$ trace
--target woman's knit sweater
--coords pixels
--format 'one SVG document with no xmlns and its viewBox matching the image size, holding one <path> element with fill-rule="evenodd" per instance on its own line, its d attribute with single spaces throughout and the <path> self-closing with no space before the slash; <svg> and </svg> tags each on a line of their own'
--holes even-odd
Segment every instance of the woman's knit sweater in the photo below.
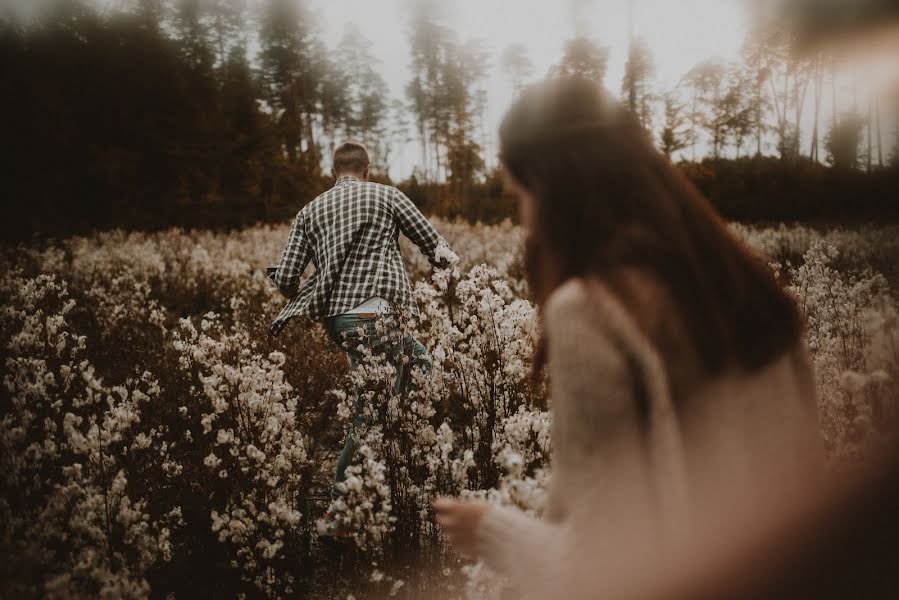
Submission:
<svg viewBox="0 0 899 600">
<path fill-rule="evenodd" d="M 553 411 L 553 456 L 552 475 L 543 521 L 509 508 L 491 507 L 477 528 L 477 552 L 493 569 L 509 577 L 512 586 L 530 597 L 590 597 L 597 576 L 651 557 L 645 555 L 676 547 L 694 525 L 719 507 L 722 519 L 752 492 L 754 507 L 770 485 L 781 485 L 817 468 L 814 384 L 804 351 L 791 352 L 753 374 L 733 372 L 711 378 L 705 376 L 680 322 L 664 309 L 653 311 L 651 307 L 670 307 L 658 289 L 637 285 L 638 311 L 650 316 L 641 329 L 614 294 L 598 281 L 571 280 L 555 291 L 544 305 L 544 320 Z M 655 345 L 642 333 L 648 326 L 662 332 Z"/>
</svg>

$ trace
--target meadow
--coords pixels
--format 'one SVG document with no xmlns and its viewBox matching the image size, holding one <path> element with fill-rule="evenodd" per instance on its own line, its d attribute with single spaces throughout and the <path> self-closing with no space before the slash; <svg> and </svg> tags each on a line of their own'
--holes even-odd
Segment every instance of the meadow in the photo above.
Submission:
<svg viewBox="0 0 899 600">
<path fill-rule="evenodd" d="M 278 259 L 288 226 L 255 226 L 228 234 L 174 229 L 153 233 L 114 231 L 3 248 L 0 287 L 0 335 L 4 358 L 0 417 L 0 524 L 3 561 L 0 571 L 0 596 L 7 597 L 427 597 L 479 598 L 498 584 L 485 569 L 451 553 L 431 519 L 430 500 L 441 494 L 476 496 L 539 514 L 549 469 L 551 406 L 543 382 L 532 377 L 532 354 L 539 335 L 535 307 L 529 302 L 521 257 L 522 232 L 513 224 L 487 225 L 440 221 L 436 224 L 462 260 L 446 269 L 430 272 L 426 259 L 404 246 L 422 315 L 405 323 L 429 349 L 435 368 L 405 398 L 392 394 L 390 368 L 371 360 L 354 375 L 319 325 L 295 320 L 276 338 L 267 329 L 284 301 L 265 276 L 265 267 Z M 864 464 L 867 454 L 892 451 L 887 433 L 899 417 L 899 226 L 819 230 L 798 226 L 753 227 L 733 224 L 736 233 L 763 254 L 802 306 L 817 377 L 821 431 L 831 466 Z M 364 428 L 343 499 L 333 508 L 352 535 L 344 548 L 322 543 L 316 525 L 326 508 L 332 470 L 356 393 L 364 393 L 372 425 Z"/>
</svg>

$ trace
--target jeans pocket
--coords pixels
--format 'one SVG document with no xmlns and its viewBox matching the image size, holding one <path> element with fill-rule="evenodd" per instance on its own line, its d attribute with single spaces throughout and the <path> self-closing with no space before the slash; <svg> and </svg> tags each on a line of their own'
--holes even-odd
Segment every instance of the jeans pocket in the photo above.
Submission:
<svg viewBox="0 0 899 600">
<path fill-rule="evenodd" d="M 379 339 L 375 323 L 376 319 L 361 317 L 351 314 L 347 314 L 329 318 L 326 322 L 326 329 L 330 337 L 339 347 L 352 354 L 356 354 L 358 346 L 362 345 L 369 348 L 374 348 L 378 345 L 377 340 Z"/>
</svg>

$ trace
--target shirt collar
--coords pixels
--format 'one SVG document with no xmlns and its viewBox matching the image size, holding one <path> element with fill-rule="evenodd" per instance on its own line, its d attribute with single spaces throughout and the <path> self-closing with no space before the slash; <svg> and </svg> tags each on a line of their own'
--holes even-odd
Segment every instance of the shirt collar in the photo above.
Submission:
<svg viewBox="0 0 899 600">
<path fill-rule="evenodd" d="M 351 175 L 342 175 L 336 179 L 335 187 L 336 186 L 340 185 L 346 182 L 352 181 L 353 182 L 358 182 L 360 181 L 358 177 Z"/>
</svg>

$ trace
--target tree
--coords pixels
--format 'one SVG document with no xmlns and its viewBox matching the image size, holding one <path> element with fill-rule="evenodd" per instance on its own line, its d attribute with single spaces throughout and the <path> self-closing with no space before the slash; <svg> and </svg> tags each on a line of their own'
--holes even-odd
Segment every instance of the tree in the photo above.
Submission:
<svg viewBox="0 0 899 600">
<path fill-rule="evenodd" d="M 439 108 L 442 84 L 441 77 L 448 50 L 452 43 L 452 33 L 440 22 L 446 9 L 439 0 L 428 0 L 411 3 L 408 25 L 408 38 L 410 46 L 412 76 L 406 87 L 406 94 L 412 111 L 416 118 L 416 126 L 420 143 L 423 178 L 427 182 L 440 178 L 440 149 L 445 119 Z"/>
<path fill-rule="evenodd" d="M 777 148 L 782 160 L 799 158 L 800 150 L 801 125 L 806 93 L 811 77 L 813 63 L 811 59 L 796 50 L 796 34 L 782 23 L 768 23 L 761 33 L 765 57 L 772 76 L 768 78 L 776 120 Z M 793 112 L 792 120 L 790 114 L 791 108 Z"/>
<path fill-rule="evenodd" d="M 236 47 L 246 47 L 246 32 L 244 26 L 247 11 L 246 0 L 208 0 L 210 3 L 208 11 L 208 27 L 211 45 L 214 50 L 216 65 L 219 70 L 225 70 L 232 62 L 232 50 Z"/>
<path fill-rule="evenodd" d="M 476 176 L 484 171 L 485 164 L 481 154 L 481 148 L 464 129 L 457 127 L 451 132 L 447 143 L 448 183 L 454 194 L 454 200 L 458 204 L 468 196 L 472 187 L 472 183 Z"/>
<path fill-rule="evenodd" d="M 812 137 L 809 158 L 814 162 L 819 162 L 819 156 L 820 136 L 819 134 L 820 128 L 821 106 L 824 88 L 823 54 L 819 51 L 815 56 L 813 62 L 814 97 L 813 102 L 814 107 Z"/>
<path fill-rule="evenodd" d="M 550 76 L 576 76 L 602 84 L 607 71 L 609 52 L 609 48 L 599 46 L 586 36 L 579 35 L 565 43 L 562 60 L 550 69 Z"/>
<path fill-rule="evenodd" d="M 363 144 L 370 145 L 376 138 L 372 135 L 379 132 L 386 116 L 388 107 L 386 83 L 375 67 L 377 61 L 371 53 L 371 42 L 365 38 L 355 24 L 350 24 L 346 29 L 337 50 L 337 63 L 330 65 L 332 70 L 339 72 L 340 82 L 344 87 L 346 105 L 342 120 L 345 134 L 351 137 L 359 137 Z"/>
<path fill-rule="evenodd" d="M 306 170 L 317 170 L 320 157 L 315 144 L 312 122 L 314 118 L 321 66 L 314 63 L 313 57 L 323 55 L 319 50 L 310 25 L 310 17 L 302 4 L 295 0 L 267 0 L 262 9 L 259 39 L 262 82 L 269 104 L 275 109 L 278 127 L 290 163 L 296 163 L 302 153 Z"/>
<path fill-rule="evenodd" d="M 485 164 L 481 155 L 481 147 L 475 140 L 474 136 L 482 120 L 486 95 L 476 86 L 486 74 L 488 66 L 486 51 L 480 43 L 472 41 L 464 44 L 455 43 L 449 46 L 443 69 L 443 77 L 447 115 L 445 136 L 447 180 L 457 202 L 469 196 L 474 181 L 484 170 Z"/>
<path fill-rule="evenodd" d="M 720 156 L 720 152 L 725 140 L 728 117 L 728 105 L 724 101 L 726 68 L 723 63 L 713 60 L 706 60 L 695 66 L 685 77 L 685 83 L 692 89 L 694 102 L 691 115 L 695 135 L 697 127 L 701 127 L 708 132 L 712 146 L 712 157 L 717 160 Z"/>
<path fill-rule="evenodd" d="M 751 123 L 756 145 L 756 156 L 762 156 L 764 138 L 771 128 L 767 118 L 772 108 L 771 100 L 767 92 L 767 86 L 772 74 L 770 62 L 770 56 L 764 32 L 756 28 L 748 33 L 742 48 L 742 54 L 744 74 L 743 78 L 748 86 L 746 97 L 747 116 Z"/>
<path fill-rule="evenodd" d="M 883 152 L 883 143 L 881 130 L 880 101 L 880 91 L 875 83 L 869 79 L 867 83 L 868 109 L 866 141 L 867 139 L 866 171 L 870 173 L 873 170 L 875 150 L 877 154 L 877 164 L 880 168 L 884 166 Z"/>
<path fill-rule="evenodd" d="M 856 113 L 846 113 L 839 118 L 836 126 L 831 129 L 825 141 L 825 146 L 828 152 L 827 162 L 835 168 L 842 169 L 857 169 L 859 165 L 859 150 L 862 143 L 863 130 L 865 126 L 865 120 Z"/>
<path fill-rule="evenodd" d="M 670 90 L 663 95 L 664 124 L 660 136 L 661 151 L 669 158 L 675 153 L 689 146 L 688 134 L 683 130 L 687 120 L 684 115 L 685 104 L 680 101 L 676 91 Z"/>
<path fill-rule="evenodd" d="M 726 92 L 721 101 L 720 111 L 724 120 L 725 135 L 733 144 L 736 158 L 740 157 L 745 140 L 753 133 L 754 125 L 751 104 L 745 91 L 750 87 L 750 83 L 745 78 L 746 73 L 740 66 L 732 65 L 728 71 L 728 76 Z"/>
<path fill-rule="evenodd" d="M 320 108 L 319 113 L 323 132 L 329 144 L 329 154 L 333 155 L 339 134 L 347 136 L 346 126 L 347 122 L 352 120 L 350 88 L 348 75 L 340 65 L 325 57 L 324 70 L 320 91 Z"/>
<path fill-rule="evenodd" d="M 174 17 L 174 24 L 185 61 L 196 70 L 207 70 L 211 68 L 213 60 L 213 56 L 208 44 L 208 35 L 209 31 L 200 0 L 178 0 Z"/>
<path fill-rule="evenodd" d="M 480 43 L 473 41 L 461 43 L 453 31 L 441 24 L 443 5 L 437 1 L 414 3 L 409 30 L 409 39 L 412 58 L 412 77 L 406 88 L 411 110 L 415 116 L 421 146 L 425 180 L 448 181 L 457 199 L 467 194 L 484 161 L 468 159 L 473 154 L 480 156 L 480 146 L 473 139 L 483 115 L 483 94 L 477 86 L 485 75 L 488 64 L 487 55 Z"/>
<path fill-rule="evenodd" d="M 144 27 L 154 31 L 158 30 L 163 17 L 164 9 L 163 0 L 136 0 L 132 9 L 134 13 L 138 18 L 139 23 Z"/>
<path fill-rule="evenodd" d="M 894 145 L 890 157 L 889 164 L 895 168 L 899 168 L 899 127 L 898 125 L 894 134 Z"/>
<path fill-rule="evenodd" d="M 896 124 L 893 134 L 893 145 L 889 159 L 889 165 L 895 168 L 899 168 L 899 118 L 896 118 L 895 122 Z M 889 101 L 889 106 L 893 107 L 895 117 L 899 117 L 899 86 L 898 84 L 888 97 Z"/>
<path fill-rule="evenodd" d="M 220 99 L 223 123 L 221 135 L 221 159 L 215 162 L 219 165 L 219 192 L 224 202 L 257 207 L 256 217 L 263 219 L 269 218 L 273 199 L 273 191 L 270 181 L 276 168 L 278 143 L 270 122 L 259 110 L 256 97 L 257 87 L 245 49 L 242 45 L 236 44 L 231 47 L 226 64 L 222 65 L 223 78 Z"/>
<path fill-rule="evenodd" d="M 17 116 L 4 131 L 21 156 L 10 165 L 28 184 L 8 182 L 12 194 L 31 199 L 21 221 L 48 232 L 54 225 L 50 220 L 42 224 L 38 216 L 51 214 L 69 232 L 86 227 L 142 227 L 191 223 L 208 227 L 246 222 L 247 218 L 269 216 L 259 198 L 286 198 L 285 187 L 274 183 L 280 176 L 280 158 L 269 115 L 259 110 L 257 85 L 242 46 L 233 45 L 224 74 L 213 68 L 207 15 L 197 3 L 134 2 L 122 9 L 99 12 L 87 10 L 88 4 L 67 3 L 16 33 L 22 48 L 1 52 Z M 242 202 L 241 210 L 208 210 L 213 204 L 218 209 Z"/>
<path fill-rule="evenodd" d="M 500 57 L 500 67 L 508 77 L 516 94 L 519 94 L 525 83 L 534 73 L 534 66 L 527 54 L 526 48 L 521 44 L 514 44 L 505 48 Z"/>
<path fill-rule="evenodd" d="M 878 166 L 882 168 L 884 165 L 883 148 L 882 129 L 880 109 L 880 96 L 875 92 L 874 101 L 874 117 L 877 139 L 878 162 Z"/>
<path fill-rule="evenodd" d="M 391 100 L 389 109 L 390 113 L 390 117 L 387 121 L 389 128 L 386 133 L 385 137 L 389 150 L 398 147 L 402 147 L 411 142 L 415 139 L 413 135 L 409 118 L 410 111 L 408 106 L 400 99 L 395 98 Z M 385 153 L 383 157 L 383 166 L 378 170 L 389 178 L 389 156 Z"/>
<path fill-rule="evenodd" d="M 654 66 L 650 49 L 644 39 L 640 38 L 631 43 L 621 87 L 622 95 L 622 100 L 631 112 L 636 115 L 642 127 L 649 132 L 652 128 L 652 106 L 657 98 L 652 92 L 650 80 L 654 72 Z"/>
</svg>

